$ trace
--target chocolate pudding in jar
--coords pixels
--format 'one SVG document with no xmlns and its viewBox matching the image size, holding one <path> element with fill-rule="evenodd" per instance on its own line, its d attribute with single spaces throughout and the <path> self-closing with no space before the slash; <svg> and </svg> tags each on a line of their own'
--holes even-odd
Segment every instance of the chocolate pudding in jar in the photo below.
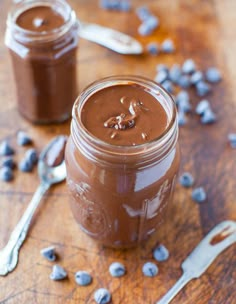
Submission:
<svg viewBox="0 0 236 304">
<path fill-rule="evenodd" d="M 16 86 L 19 112 L 26 118 L 34 123 L 42 123 L 61 122 L 69 118 L 73 103 L 78 93 L 77 87 L 76 70 L 76 58 L 78 43 L 78 32 L 79 28 L 77 19 L 75 13 L 66 1 L 60 0 L 25 0 L 14 6 L 8 16 L 5 42 L 10 51 Z"/>
<path fill-rule="evenodd" d="M 136 246 L 157 231 L 164 218 L 168 205 L 171 200 L 179 165 L 178 130 L 177 117 L 175 104 L 170 95 L 156 83 L 148 79 L 134 76 L 115 76 L 99 80 L 85 89 L 76 100 L 73 109 L 71 127 L 71 134 L 67 143 L 65 155 L 67 170 L 67 181 L 71 196 L 71 206 L 74 217 L 83 231 L 106 246 L 126 248 Z"/>
</svg>

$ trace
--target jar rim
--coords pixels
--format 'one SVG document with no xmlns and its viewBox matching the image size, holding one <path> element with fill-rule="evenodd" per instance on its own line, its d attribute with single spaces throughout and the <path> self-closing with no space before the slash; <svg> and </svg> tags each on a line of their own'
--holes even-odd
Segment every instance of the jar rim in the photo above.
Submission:
<svg viewBox="0 0 236 304">
<path fill-rule="evenodd" d="M 170 134 L 173 134 L 176 128 L 177 124 L 177 114 L 176 105 L 173 99 L 169 93 L 162 87 L 154 81 L 142 76 L 128 75 L 115 75 L 102 78 L 93 82 L 84 88 L 77 98 L 74 104 L 72 111 L 72 125 L 74 120 L 77 127 L 81 132 L 83 138 L 87 138 L 89 142 L 96 146 L 99 145 L 100 149 L 104 152 L 108 152 L 115 154 L 123 155 L 127 153 L 133 155 L 148 150 L 148 148 L 152 150 L 162 143 L 169 140 Z M 158 97 L 162 96 L 165 101 L 168 101 L 171 108 L 171 115 L 169 119 L 168 124 L 164 132 L 157 137 L 147 142 L 135 145 L 115 145 L 104 141 L 98 138 L 89 132 L 84 125 L 81 120 L 80 111 L 87 100 L 92 94 L 102 89 L 101 85 L 105 85 L 105 87 L 109 87 L 114 85 L 118 85 L 120 84 L 138 84 L 142 86 L 147 88 L 151 88 L 156 91 Z"/>
<path fill-rule="evenodd" d="M 76 21 L 79 23 L 79 20 L 76 20 L 76 14 L 75 13 L 67 2 L 63 0 L 54 0 L 55 4 L 54 4 L 52 0 L 24 0 L 14 5 L 13 4 L 12 8 L 8 14 L 7 21 L 7 27 L 12 27 L 13 31 L 17 32 L 17 38 L 19 41 L 26 42 L 36 41 L 41 42 L 46 42 L 54 40 L 62 36 L 67 32 L 68 28 Z M 41 32 L 32 30 L 25 29 L 19 26 L 16 22 L 17 18 L 25 11 L 28 9 L 40 6 L 45 6 L 52 7 L 55 5 L 61 5 L 63 9 L 59 10 L 64 12 L 60 15 L 62 15 L 64 19 L 64 23 L 60 26 L 51 30 Z"/>
</svg>

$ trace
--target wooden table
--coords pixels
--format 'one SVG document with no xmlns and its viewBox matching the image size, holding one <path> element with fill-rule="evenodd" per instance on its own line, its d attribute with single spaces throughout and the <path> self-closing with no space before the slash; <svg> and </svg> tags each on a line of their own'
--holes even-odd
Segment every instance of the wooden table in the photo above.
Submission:
<svg viewBox="0 0 236 304">
<path fill-rule="evenodd" d="M 234 80 L 236 79 L 235 59 L 236 45 L 235 34 L 236 4 L 234 0 L 188 1 L 160 1 L 150 0 L 145 2 L 160 19 L 160 27 L 152 36 L 143 38 L 136 33 L 140 23 L 133 10 L 129 13 L 121 13 L 106 11 L 99 8 L 97 1 L 70 0 L 81 20 L 107 25 L 138 38 L 144 45 L 153 40 L 160 42 L 169 37 L 173 39 L 177 49 L 175 54 L 154 56 L 146 54 L 139 56 L 123 56 L 87 41 L 81 39 L 78 64 L 80 90 L 95 79 L 113 74 L 136 74 L 154 78 L 156 64 L 165 63 L 169 66 L 175 62 L 180 63 L 190 57 L 196 61 L 200 69 L 205 69 L 210 66 L 217 66 L 222 71 L 223 81 L 219 84 L 215 85 L 209 99 L 218 118 L 217 124 L 206 126 L 199 124 L 199 118 L 193 113 L 188 116 L 188 124 L 180 129 L 180 141 L 182 153 L 181 172 L 190 171 L 196 179 L 195 186 L 204 186 L 208 195 L 207 203 L 197 204 L 191 200 L 191 189 L 187 190 L 177 185 L 174 201 L 169 210 L 168 219 L 155 236 L 142 247 L 125 251 L 103 248 L 80 231 L 72 216 L 69 206 L 69 199 L 65 183 L 54 187 L 46 196 L 35 217 L 31 226 L 28 237 L 20 253 L 20 261 L 15 271 L 5 277 L 0 277 L 0 304 L 25 303 L 46 303 L 50 304 L 71 303 L 94 303 L 93 296 L 95 290 L 103 286 L 112 292 L 112 303 L 133 304 L 155 303 L 174 283 L 181 275 L 181 263 L 209 230 L 218 223 L 227 219 L 236 220 L 236 150 L 231 148 L 227 141 L 227 133 L 236 131 L 236 93 Z M 18 130 L 26 130 L 34 139 L 35 147 L 40 151 L 52 137 L 58 134 L 69 134 L 69 122 L 60 125 L 34 126 L 23 119 L 17 112 L 13 78 L 10 60 L 4 41 L 5 21 L 12 0 L 0 0 L 0 140 L 8 138 L 17 151 L 16 159 L 20 161 L 26 148 L 18 148 L 16 142 L 16 134 Z M 190 282 L 182 292 L 174 299 L 172 303 L 191 304 L 231 304 L 236 303 L 236 246 L 231 246 L 221 255 L 200 279 Z M 21 173 L 16 170 L 14 181 L 10 183 L 0 183 L 0 248 L 6 243 L 12 230 L 28 204 L 39 182 L 36 168 L 32 174 Z M 170 252 L 169 261 L 162 263 L 158 263 L 159 273 L 155 278 L 144 277 L 141 270 L 143 263 L 152 259 L 152 248 L 159 242 L 164 243 Z M 58 263 L 68 271 L 69 279 L 61 282 L 56 282 L 49 280 L 52 264 L 41 257 L 40 249 L 55 244 L 59 257 Z M 74 280 L 74 273 L 80 269 L 88 270 L 93 275 L 93 283 L 87 287 L 78 287 Z M 108 272 L 109 264 L 114 261 L 121 261 L 127 266 L 127 274 L 119 279 L 111 278 Z M 192 93 L 192 105 L 195 106 L 200 99 Z M 144 1 L 132 1 L 133 9 L 141 5 Z"/>
</svg>

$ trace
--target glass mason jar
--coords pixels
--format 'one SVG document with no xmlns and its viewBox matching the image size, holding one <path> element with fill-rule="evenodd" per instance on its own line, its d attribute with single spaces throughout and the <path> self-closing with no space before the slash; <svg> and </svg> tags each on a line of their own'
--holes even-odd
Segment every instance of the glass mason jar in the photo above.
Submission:
<svg viewBox="0 0 236 304">
<path fill-rule="evenodd" d="M 72 113 L 71 134 L 67 143 L 65 156 L 67 169 L 67 183 L 72 196 L 71 207 L 75 218 L 84 232 L 107 246 L 127 248 L 135 246 L 146 239 L 157 230 L 163 219 L 168 205 L 171 199 L 179 166 L 178 128 L 176 107 L 172 98 L 165 90 L 156 83 L 145 78 L 133 76 L 115 76 L 106 78 L 93 83 L 82 92 L 75 102 Z M 133 146 L 121 146 L 109 144 L 96 138 L 87 131 L 81 120 L 81 112 L 87 99 L 95 93 L 108 87 L 122 84 L 128 84 L 141 86 L 158 100 L 166 112 L 168 120 L 168 125 L 164 133 L 156 139 L 146 143 Z"/>
<path fill-rule="evenodd" d="M 7 22 L 7 27 L 5 37 L 5 44 L 9 49 L 12 61 L 17 95 L 19 112 L 26 118 L 34 123 L 42 123 L 61 122 L 70 117 L 72 105 L 78 93 L 77 87 L 76 70 L 76 58 L 78 43 L 78 35 L 79 25 L 75 13 L 66 1 L 62 0 L 25 0 L 14 6 L 8 15 Z M 36 8 L 48 7 L 54 11 L 62 17 L 64 24 L 52 29 L 40 31 L 22 28 L 17 22 L 18 17 L 24 18 L 23 13 Z"/>
</svg>

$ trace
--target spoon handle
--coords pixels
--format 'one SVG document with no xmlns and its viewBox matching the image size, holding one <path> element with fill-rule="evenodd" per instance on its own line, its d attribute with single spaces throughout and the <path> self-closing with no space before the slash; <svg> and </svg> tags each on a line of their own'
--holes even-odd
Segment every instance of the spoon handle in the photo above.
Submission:
<svg viewBox="0 0 236 304">
<path fill-rule="evenodd" d="M 167 304 L 171 302 L 172 300 L 179 292 L 192 278 L 188 273 L 183 273 L 183 274 L 179 279 L 165 295 L 157 302 L 155 303 L 158 304 Z"/>
<path fill-rule="evenodd" d="M 18 261 L 18 256 L 19 250 L 26 237 L 32 218 L 43 196 L 50 186 L 50 184 L 46 183 L 41 183 L 37 189 L 32 199 L 20 220 L 11 234 L 8 242 L 4 248 L 0 252 L 0 275 L 3 276 L 7 274 L 13 270 L 16 266 Z"/>
</svg>

